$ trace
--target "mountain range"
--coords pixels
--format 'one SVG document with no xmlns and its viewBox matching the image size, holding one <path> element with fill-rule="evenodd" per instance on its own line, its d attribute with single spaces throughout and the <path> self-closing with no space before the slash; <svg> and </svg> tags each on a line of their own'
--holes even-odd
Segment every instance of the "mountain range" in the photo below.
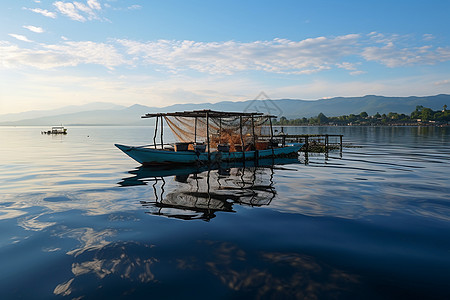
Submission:
<svg viewBox="0 0 450 300">
<path fill-rule="evenodd" d="M 392 112 L 410 114 L 419 105 L 436 110 L 442 109 L 443 105 L 450 105 L 450 95 L 446 94 L 418 97 L 389 97 L 370 95 L 359 97 L 340 97 L 310 101 L 293 99 L 263 100 L 250 100 L 237 102 L 227 101 L 215 103 L 189 104 L 177 104 L 165 107 L 153 107 L 137 104 L 127 107 L 111 103 L 98 102 L 77 106 L 73 105 L 54 110 L 37 110 L 20 113 L 0 115 L 0 125 L 43 125 L 47 126 L 63 124 L 67 125 L 149 125 L 149 121 L 141 119 L 140 116 L 149 113 L 207 109 L 229 111 L 255 111 L 269 113 L 279 117 L 283 116 L 289 119 L 296 118 L 317 116 L 321 112 L 328 116 L 336 116 L 352 114 L 358 114 L 364 111 L 371 115 L 378 113 L 382 114 Z"/>
</svg>

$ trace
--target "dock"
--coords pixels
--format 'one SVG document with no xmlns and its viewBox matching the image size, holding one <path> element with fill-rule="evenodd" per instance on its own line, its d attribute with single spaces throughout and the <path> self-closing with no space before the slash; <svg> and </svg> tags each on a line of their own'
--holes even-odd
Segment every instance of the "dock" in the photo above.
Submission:
<svg viewBox="0 0 450 300">
<path fill-rule="evenodd" d="M 337 134 L 289 134 L 281 133 L 273 136 L 274 139 L 280 141 L 283 146 L 290 143 L 304 143 L 304 145 L 300 151 L 305 152 L 309 152 L 326 153 L 330 150 L 340 150 L 342 153 L 343 145 L 343 135 Z"/>
</svg>

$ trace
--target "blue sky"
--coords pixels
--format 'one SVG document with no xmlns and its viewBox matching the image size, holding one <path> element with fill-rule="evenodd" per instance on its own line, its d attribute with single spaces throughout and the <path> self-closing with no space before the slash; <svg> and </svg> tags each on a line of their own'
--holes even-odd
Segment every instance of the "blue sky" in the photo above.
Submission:
<svg viewBox="0 0 450 300">
<path fill-rule="evenodd" d="M 275 1 L 179 1 L 97 0 L 59 1 L 10 0 L 0 2 L 0 114 L 40 109 L 48 109 L 100 101 L 128 105 L 137 103 L 152 106 L 164 106 L 177 103 L 251 100 L 263 90 L 271 99 L 290 98 L 310 100 L 339 96 L 359 96 L 370 94 L 390 96 L 429 95 L 450 92 L 450 1 L 379 1 L 323 1 L 319 0 Z"/>
</svg>

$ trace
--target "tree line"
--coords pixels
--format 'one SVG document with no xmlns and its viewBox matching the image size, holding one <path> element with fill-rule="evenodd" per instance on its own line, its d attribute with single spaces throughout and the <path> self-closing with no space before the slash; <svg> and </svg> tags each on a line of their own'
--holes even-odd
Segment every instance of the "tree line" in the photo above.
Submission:
<svg viewBox="0 0 450 300">
<path fill-rule="evenodd" d="M 375 115 L 369 116 L 366 111 L 356 115 L 354 114 L 345 115 L 334 117 L 328 117 L 321 113 L 316 117 L 306 118 L 306 117 L 294 119 L 287 119 L 286 117 L 282 117 L 274 122 L 274 125 L 390 125 L 397 124 L 401 125 L 412 124 L 422 124 L 426 123 L 431 124 L 446 124 L 450 122 L 450 111 L 446 109 L 448 105 L 444 105 L 442 110 L 433 111 L 432 109 L 421 106 L 416 106 L 416 109 L 408 115 L 406 114 L 401 114 L 394 112 L 390 112 L 387 114 L 379 114 L 378 111 Z"/>
</svg>

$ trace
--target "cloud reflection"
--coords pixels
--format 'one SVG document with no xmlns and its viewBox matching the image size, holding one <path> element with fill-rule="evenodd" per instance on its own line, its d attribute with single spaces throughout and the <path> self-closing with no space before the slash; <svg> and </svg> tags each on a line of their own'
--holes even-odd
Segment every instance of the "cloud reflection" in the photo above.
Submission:
<svg viewBox="0 0 450 300">
<path fill-rule="evenodd" d="M 73 277 L 67 279 L 55 287 L 53 293 L 60 296 L 82 297 L 87 296 L 93 289 L 118 292 L 136 296 L 140 295 L 137 291 L 143 291 L 145 295 L 150 292 L 157 297 L 168 294 L 164 287 L 180 284 L 180 280 L 192 289 L 200 288 L 203 295 L 219 292 L 217 289 L 236 296 L 252 295 L 252 298 L 312 299 L 333 298 L 353 293 L 353 289 L 359 284 L 359 278 L 355 275 L 328 265 L 317 258 L 295 252 L 276 252 L 254 249 L 223 241 L 200 240 L 194 247 L 182 247 L 167 249 L 163 244 L 159 250 L 150 244 L 134 242 L 115 242 L 96 249 L 90 248 L 77 257 L 71 267 Z M 203 285 L 201 278 L 211 278 L 212 274 L 214 279 L 209 287 Z M 115 287 L 119 281 L 121 287 Z M 132 290 L 126 291 L 132 286 Z"/>
<path fill-rule="evenodd" d="M 204 243 L 212 248 L 213 256 L 205 263 L 207 270 L 219 278 L 222 283 L 232 290 L 240 292 L 252 291 L 256 292 L 255 298 L 288 299 L 318 299 L 335 297 L 344 292 L 349 292 L 354 285 L 358 283 L 358 277 L 325 264 L 312 257 L 298 253 L 282 252 L 266 252 L 262 251 L 257 253 L 248 252 L 236 245 L 225 242 L 208 242 Z"/>
<path fill-rule="evenodd" d="M 56 295 L 83 297 L 89 295 L 92 283 L 98 289 L 108 282 L 107 280 L 117 280 L 144 284 L 156 281 L 154 273 L 152 271 L 152 265 L 160 261 L 153 257 L 150 250 L 153 246 L 151 245 L 133 242 L 116 242 L 114 243 L 100 243 L 95 247 L 83 248 L 83 252 L 75 251 L 71 251 L 66 254 L 74 255 L 74 262 L 71 267 L 73 277 L 56 286 L 53 292 Z M 93 281 L 91 275 L 95 275 Z"/>
</svg>

